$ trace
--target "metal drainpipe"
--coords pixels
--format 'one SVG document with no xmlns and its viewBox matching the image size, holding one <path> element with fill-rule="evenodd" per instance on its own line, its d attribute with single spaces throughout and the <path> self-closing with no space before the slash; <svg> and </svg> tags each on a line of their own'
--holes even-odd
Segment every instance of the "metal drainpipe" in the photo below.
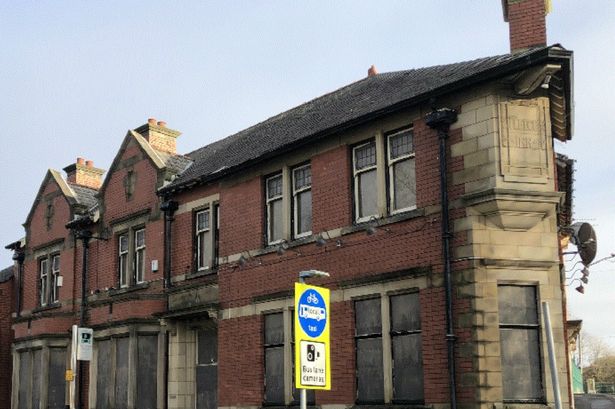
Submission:
<svg viewBox="0 0 615 409">
<path fill-rule="evenodd" d="M 85 327 L 85 317 L 87 306 L 87 268 L 89 248 L 89 241 L 92 237 L 91 231 L 87 230 L 78 231 L 77 238 L 82 239 L 82 245 L 83 249 L 82 256 L 82 268 L 81 281 L 82 285 L 81 292 L 81 303 L 80 312 L 79 327 Z M 76 393 L 76 409 L 82 409 L 82 400 L 83 384 L 82 380 L 83 368 L 83 361 L 78 361 L 76 380 L 78 384 L 75 389 Z"/>
<path fill-rule="evenodd" d="M 13 260 L 17 261 L 18 264 L 16 292 L 16 317 L 20 317 L 21 313 L 22 305 L 23 278 L 23 265 L 25 258 L 25 254 L 23 249 L 16 248 L 13 256 Z"/>
<path fill-rule="evenodd" d="M 172 287 L 171 274 L 171 245 L 172 243 L 171 226 L 174 219 L 173 216 L 178 207 L 178 202 L 166 199 L 161 205 L 161 209 L 164 213 L 165 217 L 164 232 L 164 286 L 167 289 Z M 168 393 L 169 371 L 169 333 L 167 328 L 165 335 L 165 348 L 164 371 L 164 402 L 163 407 L 168 409 Z M 166 310 L 169 311 L 169 304 L 168 293 L 166 299 Z"/>
<path fill-rule="evenodd" d="M 172 235 L 171 226 L 174 219 L 173 217 L 174 213 L 178 208 L 178 202 L 170 200 L 165 200 L 161 205 L 161 209 L 165 214 L 164 237 L 164 251 L 165 255 L 164 262 L 164 285 L 166 289 L 172 287 L 171 274 L 171 245 Z M 166 301 L 168 302 L 168 296 Z M 167 307 L 168 310 L 168 303 Z"/>
<path fill-rule="evenodd" d="M 449 214 L 449 203 L 448 198 L 446 142 L 450 125 L 457 121 L 457 114 L 455 110 L 448 108 L 442 108 L 440 109 L 435 109 L 425 117 L 426 124 L 431 128 L 437 130 L 439 141 L 439 157 L 441 209 L 442 227 L 442 239 L 444 270 L 446 314 L 446 329 L 447 353 L 449 373 L 450 405 L 452 409 L 457 409 L 456 386 L 456 375 L 454 349 L 456 337 L 454 333 L 453 316 L 451 264 L 450 242 L 452 237 L 452 233 L 450 229 Z"/>
</svg>

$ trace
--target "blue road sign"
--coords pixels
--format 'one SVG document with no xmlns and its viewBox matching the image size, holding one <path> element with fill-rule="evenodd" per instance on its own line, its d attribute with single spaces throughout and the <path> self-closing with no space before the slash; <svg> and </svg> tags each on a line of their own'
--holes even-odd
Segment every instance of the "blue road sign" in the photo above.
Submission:
<svg viewBox="0 0 615 409">
<path fill-rule="evenodd" d="M 320 336 L 325 329 L 328 317 L 327 306 L 321 294 L 313 288 L 308 288 L 300 296 L 298 304 L 298 318 L 300 325 L 303 330 L 309 337 L 316 338 Z"/>
</svg>

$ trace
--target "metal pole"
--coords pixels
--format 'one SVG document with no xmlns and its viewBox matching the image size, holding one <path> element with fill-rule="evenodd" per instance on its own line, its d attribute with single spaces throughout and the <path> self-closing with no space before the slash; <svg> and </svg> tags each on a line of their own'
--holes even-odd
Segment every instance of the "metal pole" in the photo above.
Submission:
<svg viewBox="0 0 615 409">
<path fill-rule="evenodd" d="M 300 389 L 300 409 L 307 409 L 307 393 L 306 389 L 301 388 L 303 389 Z M 300 274 L 299 281 L 301 284 L 305 284 L 305 280 Z M 293 313 L 297 314 L 297 310 Z M 293 376 L 297 376 L 294 373 Z"/>
<path fill-rule="evenodd" d="M 82 240 L 82 264 L 81 287 L 81 305 L 80 312 L 79 327 L 84 327 L 85 323 L 85 317 L 87 305 L 87 269 L 89 245 L 89 240 L 92 236 L 91 231 L 82 231 L 80 235 Z M 84 372 L 83 367 L 83 361 L 77 361 L 76 388 L 76 409 L 82 409 L 83 405 L 83 396 L 82 398 L 83 386 L 82 377 Z M 75 335 L 75 347 L 77 347 L 77 335 Z"/>
<path fill-rule="evenodd" d="M 76 356 L 77 338 L 77 325 L 73 325 L 72 328 L 71 351 L 71 355 L 70 366 L 73 373 L 73 377 L 69 385 L 69 395 L 70 409 L 75 409 L 76 405 L 76 385 L 74 373 L 75 373 L 77 362 Z"/>
<path fill-rule="evenodd" d="M 550 318 L 549 302 L 543 301 L 542 303 L 542 310 L 546 334 L 547 336 L 547 344 L 549 359 L 551 377 L 556 409 L 562 409 L 561 398 L 561 394 L 559 386 L 559 381 L 558 377 L 552 329 Z"/>
</svg>

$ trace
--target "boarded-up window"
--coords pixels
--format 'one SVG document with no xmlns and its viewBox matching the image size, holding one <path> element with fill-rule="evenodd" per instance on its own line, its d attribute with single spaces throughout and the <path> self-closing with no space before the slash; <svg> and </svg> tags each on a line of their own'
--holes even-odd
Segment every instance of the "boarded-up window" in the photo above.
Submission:
<svg viewBox="0 0 615 409">
<path fill-rule="evenodd" d="M 420 306 L 418 293 L 400 295 L 391 296 L 390 300 L 392 353 L 393 363 L 393 402 L 423 402 L 423 373 L 421 339 Z"/>
<path fill-rule="evenodd" d="M 217 333 L 215 329 L 204 329 L 197 332 L 197 354 L 196 371 L 197 393 L 197 409 L 217 409 L 217 357 L 218 353 L 217 348 Z"/>
<path fill-rule="evenodd" d="M 128 356 L 129 352 L 129 337 L 116 338 L 116 358 L 115 381 L 115 404 L 114 408 L 126 408 L 128 399 L 128 370 L 129 360 Z"/>
<path fill-rule="evenodd" d="M 29 409 L 30 387 L 30 383 L 32 371 L 32 360 L 30 351 L 27 351 L 19 353 L 19 380 L 18 403 L 18 409 Z"/>
<path fill-rule="evenodd" d="M 361 300 L 355 302 L 355 327 L 356 357 L 357 391 L 357 403 L 384 403 L 384 393 L 382 341 L 381 310 L 380 298 L 375 299 Z"/>
<path fill-rule="evenodd" d="M 265 403 L 285 405 L 284 388 L 284 336 L 283 313 L 276 313 L 270 314 L 264 316 L 264 337 L 265 359 Z"/>
<path fill-rule="evenodd" d="M 95 346 L 97 349 L 97 363 L 96 386 L 96 409 L 107 409 L 111 407 L 110 393 L 113 383 L 111 377 L 112 376 L 111 371 L 111 340 L 100 340 L 95 342 Z"/>
<path fill-rule="evenodd" d="M 48 380 L 48 409 L 65 409 L 65 388 L 66 382 L 64 378 L 66 366 L 66 348 L 50 348 Z"/>
<path fill-rule="evenodd" d="M 139 335 L 137 339 L 138 346 L 137 351 L 137 377 L 136 381 L 137 385 L 137 401 L 140 409 L 157 409 L 157 373 L 158 339 L 158 335 Z"/>
<path fill-rule="evenodd" d="M 47 401 L 45 408 L 52 409 L 65 409 L 65 404 L 64 400 L 65 394 L 65 387 L 66 383 L 64 379 L 66 352 L 66 348 L 50 348 L 48 359 L 44 359 L 47 355 L 43 353 L 43 349 L 40 348 L 19 353 L 19 374 L 18 385 L 14 385 L 18 388 L 17 403 L 16 407 L 19 409 L 43 409 L 42 402 Z M 42 377 L 47 372 L 47 378 Z"/>
<path fill-rule="evenodd" d="M 40 409 L 40 404 L 42 381 L 41 373 L 42 371 L 42 349 L 38 349 L 32 351 L 32 391 L 31 396 L 32 404 L 31 409 Z"/>
<path fill-rule="evenodd" d="M 545 398 L 542 389 L 541 360 L 539 345 L 539 326 L 537 306 L 536 288 L 531 286 L 499 285 L 498 290 L 502 366 L 503 398 L 507 401 L 541 401 Z"/>
</svg>

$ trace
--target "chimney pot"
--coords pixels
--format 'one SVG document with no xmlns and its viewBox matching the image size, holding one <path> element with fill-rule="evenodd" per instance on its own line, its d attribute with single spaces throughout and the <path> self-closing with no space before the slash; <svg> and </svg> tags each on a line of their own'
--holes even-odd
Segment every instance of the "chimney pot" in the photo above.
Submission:
<svg viewBox="0 0 615 409">
<path fill-rule="evenodd" d="M 85 159 L 81 157 L 77 157 L 76 163 L 79 165 L 84 165 Z"/>
<path fill-rule="evenodd" d="M 164 121 L 159 121 L 158 120 L 157 125 L 161 127 L 166 127 L 167 123 Z"/>
<path fill-rule="evenodd" d="M 156 124 L 156 118 L 150 117 L 147 122 L 149 123 L 147 124 L 154 125 Z"/>
<path fill-rule="evenodd" d="M 375 66 L 376 65 L 371 65 L 371 66 L 368 70 L 368 77 L 370 77 L 374 76 L 379 73 L 378 72 Z"/>
<path fill-rule="evenodd" d="M 93 168 L 94 166 L 94 162 L 91 160 L 86 160 L 85 163 L 86 167 L 89 168 Z"/>
</svg>

